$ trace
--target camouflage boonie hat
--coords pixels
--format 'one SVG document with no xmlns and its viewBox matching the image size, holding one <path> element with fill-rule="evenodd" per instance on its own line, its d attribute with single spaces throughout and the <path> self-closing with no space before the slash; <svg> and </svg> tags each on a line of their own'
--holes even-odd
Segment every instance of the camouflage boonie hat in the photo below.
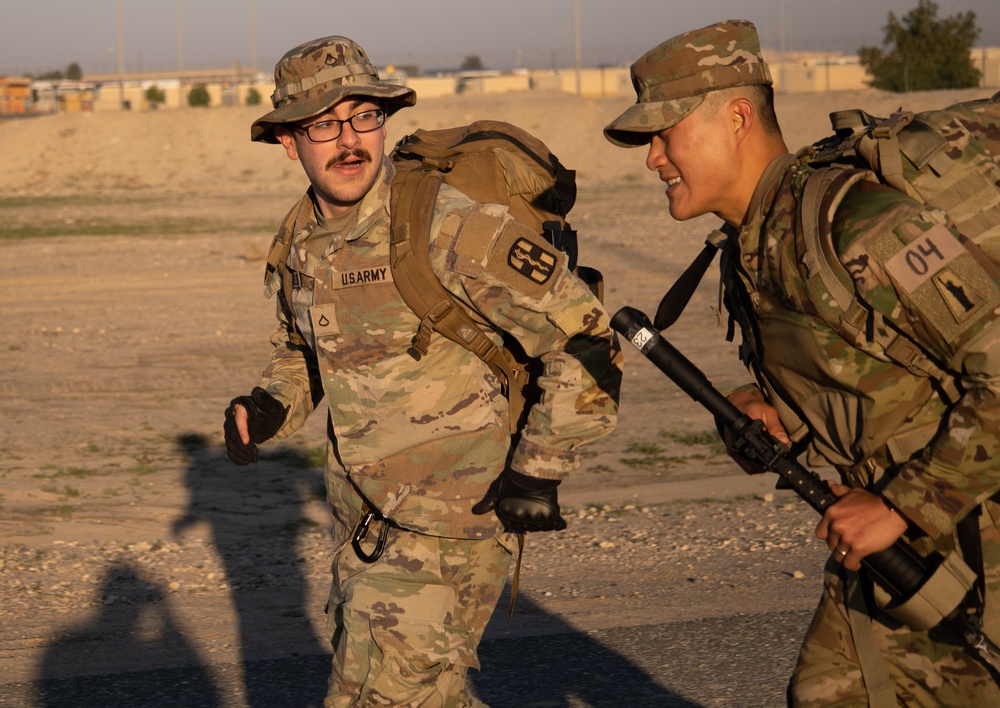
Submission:
<svg viewBox="0 0 1000 708">
<path fill-rule="evenodd" d="M 276 89 L 271 98 L 274 110 L 254 122 L 251 128 L 251 141 L 278 143 L 273 129 L 276 124 L 297 122 L 323 113 L 346 96 L 368 96 L 379 99 L 388 116 L 403 107 L 415 105 L 416 93 L 407 87 L 380 81 L 377 70 L 371 63 L 361 46 L 346 37 L 332 36 L 310 41 L 287 52 L 275 66 L 274 76 Z"/>
<path fill-rule="evenodd" d="M 731 87 L 759 84 L 772 84 L 770 72 L 761 55 L 759 41 L 755 26 L 747 20 L 728 20 L 670 38 L 645 54 L 631 66 L 631 77 L 638 101 L 604 129 L 605 136 L 611 143 L 624 147 L 636 147 L 650 142 L 652 135 L 674 125 L 700 105 L 708 92 Z"/>
</svg>

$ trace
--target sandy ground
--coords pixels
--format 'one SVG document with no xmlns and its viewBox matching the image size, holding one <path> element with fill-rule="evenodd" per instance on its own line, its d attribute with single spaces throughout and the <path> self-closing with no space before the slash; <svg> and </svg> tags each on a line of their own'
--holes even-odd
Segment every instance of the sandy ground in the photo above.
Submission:
<svg viewBox="0 0 1000 708">
<path fill-rule="evenodd" d="M 266 358 L 274 309 L 260 294 L 263 257 L 277 221 L 306 186 L 301 170 L 276 147 L 249 143 L 249 125 L 263 110 L 235 108 L 165 112 L 54 116 L 0 122 L 0 306 L 3 311 L 0 438 L 0 622 L 0 705 L 57 705 L 39 681 L 176 666 L 203 666 L 208 675 L 244 661 L 326 653 L 322 609 L 327 588 L 326 511 L 318 462 L 323 434 L 320 416 L 290 441 L 268 448 L 257 468 L 238 469 L 225 458 L 221 432 L 222 411 L 232 396 L 248 392 Z M 813 514 L 804 504 L 772 490 L 773 479 L 743 477 L 711 438 L 711 419 L 637 353 L 629 350 L 619 430 L 590 448 L 580 472 L 561 488 L 571 523 L 567 533 L 530 538 L 520 590 L 529 610 L 490 625 L 489 638 L 606 628 L 809 607 L 816 601 L 823 548 L 812 536 Z M 682 224 L 669 220 L 660 183 L 643 167 L 644 151 L 613 148 L 600 129 L 624 107 L 622 100 L 519 95 L 426 100 L 390 121 L 390 143 L 414 129 L 452 126 L 483 118 L 509 120 L 540 136 L 579 177 L 580 194 L 570 219 L 581 235 L 581 260 L 604 270 L 610 312 L 628 304 L 652 314 L 661 295 L 694 256 L 716 221 L 708 217 Z M 828 111 L 851 106 L 883 115 L 901 106 L 916 110 L 989 94 L 982 91 L 897 96 L 862 92 L 779 97 L 778 110 L 790 148 L 824 136 Z M 717 279 L 709 275 L 669 339 L 723 388 L 745 378 L 715 316 Z M 253 705 L 248 682 L 240 680 L 216 705 Z M 704 705 L 738 705 L 719 691 L 697 698 Z"/>
</svg>

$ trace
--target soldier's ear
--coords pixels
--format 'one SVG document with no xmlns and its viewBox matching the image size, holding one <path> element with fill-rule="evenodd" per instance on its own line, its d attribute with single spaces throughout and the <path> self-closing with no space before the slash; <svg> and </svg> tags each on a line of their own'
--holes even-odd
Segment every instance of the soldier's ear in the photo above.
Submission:
<svg viewBox="0 0 1000 708">
<path fill-rule="evenodd" d="M 298 160 L 297 146 L 293 137 L 291 128 L 281 124 L 275 126 L 274 131 L 275 136 L 284 148 L 289 159 Z"/>
<path fill-rule="evenodd" d="M 743 97 L 737 97 L 730 102 L 728 116 L 732 130 L 738 137 L 742 138 L 748 133 L 756 118 L 755 109 L 752 102 L 748 99 Z"/>
</svg>

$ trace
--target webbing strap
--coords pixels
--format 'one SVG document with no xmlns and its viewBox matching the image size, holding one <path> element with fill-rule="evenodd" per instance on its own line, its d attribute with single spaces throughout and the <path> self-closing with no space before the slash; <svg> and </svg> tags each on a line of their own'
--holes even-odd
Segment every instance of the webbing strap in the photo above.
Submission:
<svg viewBox="0 0 1000 708">
<path fill-rule="evenodd" d="M 922 170 L 929 164 L 939 178 L 950 169 L 956 162 L 943 153 L 949 142 L 931 127 L 918 120 L 914 120 L 905 131 L 899 133 L 899 149 L 918 170 Z"/>
<path fill-rule="evenodd" d="M 299 81 L 285 84 L 274 91 L 271 97 L 272 103 L 275 108 L 279 108 L 284 99 L 292 95 L 297 94 L 324 83 L 332 82 L 350 76 L 360 76 L 373 78 L 377 80 L 377 72 L 373 66 L 366 62 L 357 62 L 349 64 L 344 64 L 325 69 L 312 77 L 304 78 Z"/>
<path fill-rule="evenodd" d="M 957 402 L 961 396 L 956 380 L 941 367 L 927 356 L 925 352 L 909 339 L 900 333 L 896 333 L 889 341 L 883 345 L 885 353 L 897 363 L 905 368 L 911 373 L 919 377 L 925 377 L 935 380 L 939 385 L 938 392 L 947 403 L 953 404 Z"/>
<path fill-rule="evenodd" d="M 913 194 L 913 190 L 908 190 L 903 174 L 902 157 L 898 136 L 901 130 L 912 121 L 914 116 L 912 112 L 895 113 L 872 129 L 871 135 L 875 142 L 878 155 L 878 163 L 869 160 L 869 164 L 878 164 L 880 174 L 887 184 L 904 193 Z"/>
<path fill-rule="evenodd" d="M 843 133 L 850 135 L 863 130 L 874 122 L 871 116 L 867 113 L 859 109 L 848 109 L 837 111 L 830 114 L 830 118 L 831 124 L 835 132 L 839 135 Z"/>
<path fill-rule="evenodd" d="M 654 320 L 654 326 L 660 331 L 669 328 L 677 319 L 686 307 L 716 254 L 727 237 L 722 231 L 716 230 L 709 235 L 706 241 L 706 245 L 691 264 L 674 283 L 660 301 Z"/>
<path fill-rule="evenodd" d="M 984 210 L 971 214 L 960 221 L 956 220 L 956 228 L 962 235 L 971 240 L 977 240 L 991 230 L 996 230 L 1000 233 L 1000 200 L 996 204 Z M 985 185 L 983 190 L 992 189 L 992 185 Z"/>
<path fill-rule="evenodd" d="M 304 230 L 312 230 L 316 223 L 311 219 L 312 201 L 310 188 L 309 192 L 288 212 L 273 240 L 269 250 L 265 272 L 265 285 L 273 271 L 277 270 L 281 278 L 281 288 L 278 294 L 290 326 L 289 341 L 294 345 L 307 347 L 307 343 L 302 336 L 298 327 L 293 302 L 293 290 L 301 284 L 289 276 L 287 263 L 292 243 L 296 236 Z"/>
<path fill-rule="evenodd" d="M 840 280 L 830 264 L 830 258 L 835 256 L 833 245 L 829 240 L 831 234 L 830 225 L 837 207 L 850 188 L 867 177 L 870 173 L 860 170 L 847 170 L 835 167 L 819 168 L 808 178 L 804 187 L 798 213 L 799 231 L 803 237 L 804 249 L 802 261 L 810 277 L 818 277 L 841 313 L 837 325 L 838 330 L 850 341 L 857 341 L 863 334 L 864 313 L 857 310 L 860 305 L 854 295 Z"/>
<path fill-rule="evenodd" d="M 872 624 L 872 620 L 866 604 L 858 574 L 854 572 L 848 572 L 844 582 L 845 603 L 851 630 L 852 639 L 864 680 L 869 699 L 869 708 L 894 708 L 898 706 L 894 686 L 882 655 L 877 645 Z"/>
<path fill-rule="evenodd" d="M 956 528 L 959 544 L 965 562 L 976 574 L 976 580 L 973 588 L 966 597 L 966 605 L 979 619 L 983 616 L 985 596 L 985 574 L 983 560 L 980 525 L 980 519 L 984 505 L 980 504 L 959 521 Z"/>
<path fill-rule="evenodd" d="M 878 156 L 881 175 L 888 185 L 904 193 L 910 193 L 906 187 L 906 182 L 903 175 L 902 156 L 899 147 L 899 141 L 894 133 L 878 142 Z"/>
<path fill-rule="evenodd" d="M 518 545 L 518 555 L 511 583 L 511 593 L 509 609 L 509 619 L 513 618 L 515 603 L 518 594 L 519 586 L 519 579 L 525 539 L 525 533 L 517 533 Z"/>
</svg>

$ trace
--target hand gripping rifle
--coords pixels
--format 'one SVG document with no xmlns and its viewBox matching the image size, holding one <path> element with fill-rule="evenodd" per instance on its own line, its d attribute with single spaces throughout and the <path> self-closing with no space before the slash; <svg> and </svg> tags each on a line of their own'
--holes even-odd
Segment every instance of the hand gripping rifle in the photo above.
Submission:
<svg viewBox="0 0 1000 708">
<path fill-rule="evenodd" d="M 776 473 L 803 499 L 821 514 L 838 499 L 823 479 L 797 462 L 786 446 L 765 431 L 762 421 L 750 419 L 714 388 L 703 372 L 661 336 L 643 313 L 631 307 L 623 307 L 612 318 L 611 325 L 690 397 L 705 407 L 733 437 L 733 447 L 739 454 Z M 962 602 L 977 577 L 954 552 L 935 567 L 930 560 L 921 556 L 903 541 L 899 540 L 887 549 L 867 556 L 860 561 L 890 598 L 885 610 L 918 631 L 941 624 L 958 631 L 970 647 L 976 650 L 992 669 L 993 677 L 1000 668 L 1000 649 L 981 630 L 982 622 L 979 616 L 966 612 Z M 952 598 L 942 603 L 940 597 Z"/>
</svg>

